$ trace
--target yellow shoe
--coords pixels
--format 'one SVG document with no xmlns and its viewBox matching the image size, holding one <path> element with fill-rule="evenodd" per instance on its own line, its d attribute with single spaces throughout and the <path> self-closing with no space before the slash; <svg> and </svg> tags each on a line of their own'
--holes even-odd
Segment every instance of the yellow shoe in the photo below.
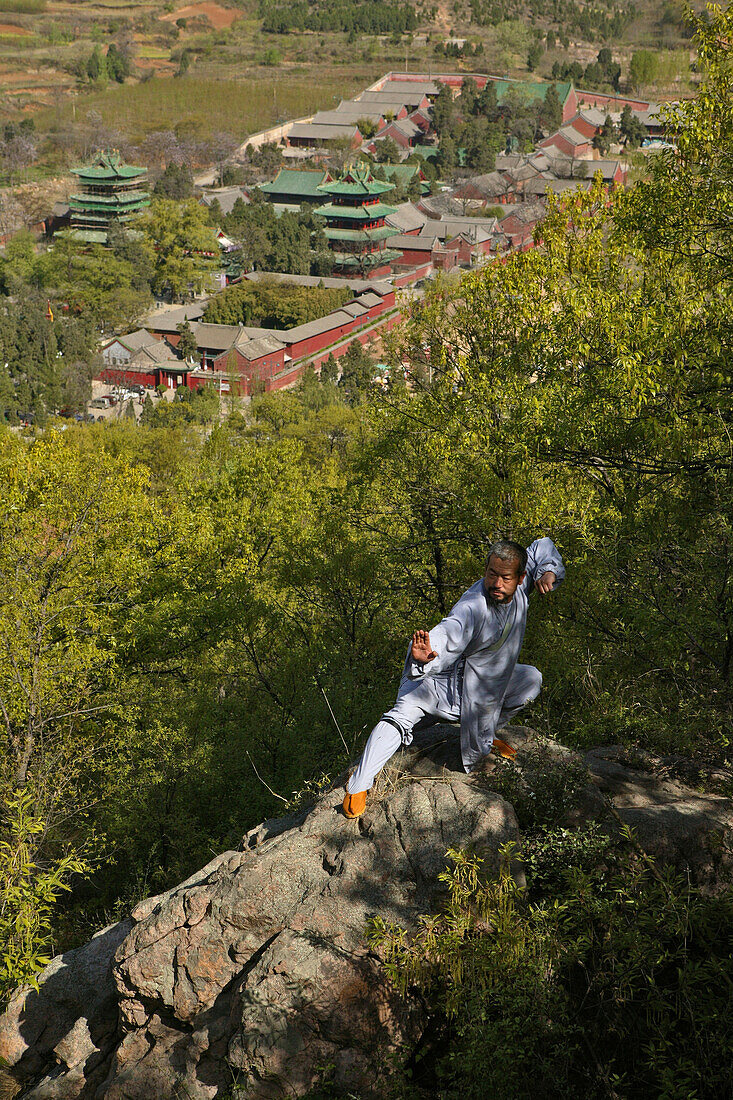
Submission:
<svg viewBox="0 0 733 1100">
<path fill-rule="evenodd" d="M 516 750 L 509 745 L 508 743 L 497 737 L 494 737 L 491 751 L 506 759 L 514 759 L 517 754 Z"/>
<path fill-rule="evenodd" d="M 353 794 L 346 793 L 342 807 L 344 815 L 348 818 L 357 818 L 364 813 L 366 806 L 366 800 L 367 792 L 364 791 Z"/>
</svg>

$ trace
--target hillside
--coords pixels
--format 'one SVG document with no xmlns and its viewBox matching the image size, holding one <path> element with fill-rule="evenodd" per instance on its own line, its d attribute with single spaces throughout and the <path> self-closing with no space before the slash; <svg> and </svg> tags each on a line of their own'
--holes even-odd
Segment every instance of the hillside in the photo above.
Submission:
<svg viewBox="0 0 733 1100">
<path fill-rule="evenodd" d="M 521 839 L 514 807 L 497 792 L 507 766 L 490 760 L 478 776 L 466 777 L 457 758 L 455 730 L 437 728 L 394 762 L 359 822 L 347 822 L 340 813 L 341 789 L 331 789 L 292 817 L 267 820 L 245 836 L 239 849 L 218 855 L 189 880 L 134 907 L 131 916 L 99 933 L 91 942 L 53 961 L 41 977 L 39 991 L 17 995 L 0 1021 L 0 1085 L 25 1100 L 95 1098 L 110 1100 L 212 1100 L 217 1097 L 348 1096 L 377 1100 L 389 1095 L 402 1066 L 413 1061 L 413 1097 L 437 1095 L 435 1055 L 448 1036 L 416 988 L 400 990 L 383 972 L 389 941 L 379 929 L 402 928 L 418 945 L 426 916 L 440 907 L 457 919 L 452 932 L 457 961 L 460 943 L 500 937 L 499 951 L 518 950 L 506 917 L 520 918 L 528 878 L 534 905 L 553 901 L 547 874 L 562 845 L 542 864 L 530 841 L 507 857 L 507 846 Z M 704 794 L 653 773 L 662 761 L 629 768 L 613 748 L 591 750 L 582 761 L 556 744 L 546 744 L 531 731 L 513 726 L 508 735 L 520 746 L 519 765 L 508 769 L 525 782 L 523 823 L 530 795 L 562 825 L 591 829 L 597 820 L 605 831 L 592 834 L 610 869 L 643 851 L 618 832 L 618 824 L 633 823 L 646 849 L 708 888 L 731 868 L 717 857 L 715 836 L 733 832 L 733 801 L 716 794 Z M 546 994 L 524 1008 L 522 1027 L 533 1035 L 541 1061 L 530 1068 L 526 1055 L 515 1049 L 513 1073 L 523 1095 L 547 1095 L 548 1065 L 563 1049 L 573 1065 L 565 1080 L 575 1095 L 596 1096 L 606 1074 L 621 1078 L 628 1068 L 655 1078 L 655 1063 L 643 1049 L 662 1031 L 639 1009 L 628 1005 L 620 1034 L 611 1038 L 589 1019 L 591 1010 L 634 984 L 640 996 L 665 998 L 674 984 L 651 958 L 645 978 L 618 975 L 604 993 L 594 992 L 592 979 L 567 983 L 567 1027 L 584 1020 L 587 1041 L 596 1049 L 597 1064 L 560 1035 L 538 1037 Z M 612 935 L 617 965 L 631 965 L 636 951 L 623 937 L 633 934 L 643 946 L 650 931 L 638 917 L 641 905 L 653 920 L 670 919 L 674 903 L 661 904 L 653 889 L 657 867 L 646 855 L 647 865 L 636 885 L 628 871 Z M 710 940 L 728 910 L 724 901 L 702 901 L 695 888 L 687 898 L 692 948 L 681 965 L 683 982 L 709 951 L 725 973 L 724 948 Z M 458 849 L 480 856 L 482 873 L 504 870 L 504 893 L 479 914 L 465 910 L 468 881 L 461 884 Z M 694 995 L 666 1024 L 682 1035 L 700 1004 Z M 483 994 L 489 1034 L 497 1006 L 489 983 Z M 730 1066 L 707 1067 L 708 1081 L 731 1082 Z M 567 847 L 567 866 L 582 867 L 583 855 Z M 414 1063 L 413 1052 L 433 1047 L 433 1059 Z M 600 952 L 588 946 L 584 963 L 591 971 Z M 704 1080 L 706 1067 L 692 1055 L 687 1061 Z M 454 870 L 445 876 L 446 851 L 454 853 Z M 731 784 L 733 772 L 717 774 L 717 784 Z M 372 951 L 364 933 L 377 933 Z M 477 1080 L 469 1095 L 482 1096 Z M 725 993 L 717 1005 L 726 1014 Z M 563 904 L 573 905 L 571 887 Z"/>
<path fill-rule="evenodd" d="M 647 96 L 685 93 L 689 87 L 689 41 L 676 8 L 659 0 L 589 9 L 573 2 L 555 10 L 538 0 L 527 3 L 426 5 L 318 3 L 283 6 L 274 2 L 231 4 L 208 2 L 181 5 L 145 0 L 129 5 L 53 0 L 6 0 L 0 34 L 1 114 L 5 121 L 16 125 L 29 116 L 44 139 L 41 162 L 49 168 L 66 163 L 64 154 L 79 127 L 106 131 L 112 144 L 140 143 L 150 132 L 168 130 L 203 142 L 224 131 L 240 142 L 247 136 L 279 120 L 307 115 L 357 91 L 388 69 L 467 69 L 548 78 L 556 64 L 593 62 L 600 48 L 610 46 L 626 80 L 633 52 L 643 47 L 657 51 L 654 76 L 645 89 Z"/>
</svg>

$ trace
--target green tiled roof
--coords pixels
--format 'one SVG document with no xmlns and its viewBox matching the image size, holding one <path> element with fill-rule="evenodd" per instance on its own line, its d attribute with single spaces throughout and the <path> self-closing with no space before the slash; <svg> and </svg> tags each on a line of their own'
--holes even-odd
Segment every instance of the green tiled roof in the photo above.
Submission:
<svg viewBox="0 0 733 1100">
<path fill-rule="evenodd" d="M 72 214 L 87 215 L 99 215 L 106 222 L 113 218 L 140 212 L 148 207 L 149 202 L 138 202 L 131 204 L 112 207 L 103 205 L 92 201 L 80 201 L 72 199 L 69 202 L 69 207 Z"/>
<path fill-rule="evenodd" d="M 97 159 L 90 165 L 71 169 L 72 173 L 83 179 L 93 182 L 101 180 L 105 181 L 126 180 L 145 175 L 147 168 L 125 164 L 118 152 L 106 152 L 98 155 Z"/>
<path fill-rule="evenodd" d="M 79 212 L 74 212 L 72 219 L 72 228 L 80 228 L 87 224 L 93 226 L 98 225 L 106 228 L 110 223 L 111 219 L 107 214 L 103 215 L 89 211 L 83 211 Z M 124 223 L 130 220 L 131 215 L 120 213 L 117 219 L 122 223 Z"/>
<path fill-rule="evenodd" d="M 338 181 L 320 184 L 318 191 L 331 195 L 369 196 L 382 194 L 393 189 L 393 184 L 384 181 L 376 180 L 372 174 L 370 165 L 359 163 L 346 169 Z"/>
<path fill-rule="evenodd" d="M 328 219 L 341 219 L 353 221 L 368 221 L 373 219 L 385 217 L 396 212 L 396 207 L 377 202 L 366 206 L 348 206 L 329 203 L 323 206 L 316 208 L 315 213 Z"/>
<path fill-rule="evenodd" d="M 70 195 L 69 204 L 79 203 L 99 205 L 105 208 L 112 206 L 126 206 L 140 202 L 146 205 L 150 204 L 150 196 L 147 191 L 139 190 L 133 190 L 120 193 L 102 194 L 102 195 L 86 193 Z"/>
<path fill-rule="evenodd" d="M 322 196 L 318 188 L 327 178 L 327 173 L 322 170 L 312 170 L 280 169 L 275 179 L 268 183 L 261 184 L 259 189 L 268 195 L 279 194 L 295 195 L 302 196 L 304 200 L 309 199 L 320 201 Z"/>
<path fill-rule="evenodd" d="M 343 241 L 366 242 L 383 240 L 390 236 L 394 236 L 394 228 L 387 226 L 382 226 L 377 228 L 361 230 L 343 229 L 327 227 L 324 231 L 326 236 L 329 241 Z"/>
</svg>

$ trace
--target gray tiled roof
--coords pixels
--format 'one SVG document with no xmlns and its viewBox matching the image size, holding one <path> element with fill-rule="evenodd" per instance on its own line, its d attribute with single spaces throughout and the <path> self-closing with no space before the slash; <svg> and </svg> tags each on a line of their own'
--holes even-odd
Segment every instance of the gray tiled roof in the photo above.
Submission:
<svg viewBox="0 0 733 1100">
<path fill-rule="evenodd" d="M 156 316 L 148 316 L 147 321 L 149 328 L 159 332 L 175 333 L 178 325 L 187 320 L 192 323 L 201 317 L 209 301 L 205 300 L 172 310 L 168 310 Z"/>
<path fill-rule="evenodd" d="M 388 215 L 385 219 L 385 223 L 399 231 L 405 232 L 411 229 L 419 229 L 428 221 L 427 216 L 420 211 L 413 203 L 406 202 L 397 206 L 394 214 Z"/>
<path fill-rule="evenodd" d="M 201 201 L 204 205 L 209 206 L 216 200 L 218 201 L 221 211 L 225 215 L 231 213 L 236 201 L 241 198 L 245 204 L 249 204 L 250 200 L 248 195 L 245 189 L 240 187 L 228 187 L 230 188 L 208 189 L 201 194 Z"/>
<path fill-rule="evenodd" d="M 333 312 L 322 318 L 301 325 L 288 331 L 288 342 L 291 343 L 318 335 L 330 329 L 349 322 L 353 319 L 349 314 L 342 310 Z"/>
<path fill-rule="evenodd" d="M 224 325 L 209 323 L 199 322 L 191 325 L 198 347 L 224 351 L 231 347 L 240 336 L 242 331 L 240 325 Z"/>
<path fill-rule="evenodd" d="M 133 332 L 117 338 L 117 341 L 131 351 L 135 351 L 158 342 L 158 338 L 154 336 L 145 329 L 140 329 Z"/>
<path fill-rule="evenodd" d="M 441 84 L 431 80 L 425 81 L 405 81 L 394 79 L 388 79 L 382 87 L 381 91 L 387 93 L 402 94 L 404 88 L 416 94 L 425 95 L 436 95 L 440 92 Z"/>
<path fill-rule="evenodd" d="M 387 239 L 387 247 L 403 250 L 415 250 L 428 252 L 431 251 L 435 244 L 440 244 L 439 238 L 434 234 L 429 237 L 426 235 L 413 236 L 398 234 Z"/>
<path fill-rule="evenodd" d="M 235 346 L 248 360 L 253 361 L 266 355 L 276 353 L 284 349 L 287 345 L 282 341 L 271 334 L 267 334 L 254 339 L 243 341 L 238 341 Z"/>
<path fill-rule="evenodd" d="M 147 363 L 160 364 L 171 358 L 173 354 L 169 345 L 164 340 L 156 340 L 154 343 L 141 348 L 132 356 L 131 363 L 136 364 L 142 364 Z"/>
<path fill-rule="evenodd" d="M 314 125 L 309 123 L 297 124 L 291 128 L 287 137 L 307 140 L 315 142 L 326 140 L 334 140 L 340 138 L 353 138 L 357 132 L 357 127 L 347 123 L 343 125 Z"/>
</svg>

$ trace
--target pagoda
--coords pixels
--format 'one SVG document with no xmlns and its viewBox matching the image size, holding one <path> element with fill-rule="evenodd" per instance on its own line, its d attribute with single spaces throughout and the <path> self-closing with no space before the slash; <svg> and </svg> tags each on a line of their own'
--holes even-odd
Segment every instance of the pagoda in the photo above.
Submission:
<svg viewBox="0 0 733 1100">
<path fill-rule="evenodd" d="M 326 181 L 317 188 L 331 200 L 324 205 L 316 208 L 315 212 L 326 220 L 325 234 L 333 253 L 334 271 L 354 274 L 354 271 L 380 273 L 376 269 L 384 268 L 384 273 L 389 272 L 389 265 L 401 256 L 398 251 L 386 248 L 386 239 L 394 234 L 394 229 L 384 224 L 386 216 L 395 213 L 396 208 L 385 204 L 381 200 L 382 195 L 392 190 L 394 184 L 374 178 L 370 166 L 360 162 L 345 169 L 339 179 Z"/>
<path fill-rule="evenodd" d="M 107 227 L 114 218 L 125 224 L 151 204 L 146 185 L 147 169 L 125 164 L 117 151 L 100 153 L 91 165 L 71 169 L 72 173 L 78 177 L 81 185 L 81 192 L 70 197 L 69 204 L 71 219 L 71 228 L 67 234 L 74 239 L 102 245 L 107 244 Z"/>
</svg>

